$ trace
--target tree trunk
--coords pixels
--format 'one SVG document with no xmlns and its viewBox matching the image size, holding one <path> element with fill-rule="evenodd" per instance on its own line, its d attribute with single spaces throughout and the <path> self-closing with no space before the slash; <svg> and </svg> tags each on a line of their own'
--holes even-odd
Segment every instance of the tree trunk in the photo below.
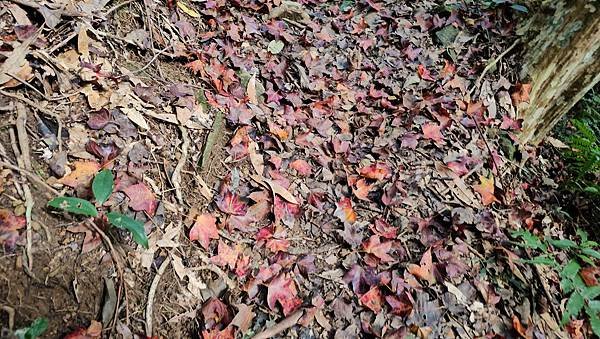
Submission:
<svg viewBox="0 0 600 339">
<path fill-rule="evenodd" d="M 523 68 L 521 72 L 521 79 L 528 78 L 531 85 L 529 103 L 518 108 L 519 117 L 523 119 L 523 128 L 520 138 L 521 144 L 529 143 L 537 145 L 560 119 L 567 112 L 600 80 L 600 0 L 554 0 L 544 2 L 551 3 L 551 8 L 545 8 L 533 16 L 525 27 L 526 33 L 524 39 L 526 43 Z"/>
</svg>

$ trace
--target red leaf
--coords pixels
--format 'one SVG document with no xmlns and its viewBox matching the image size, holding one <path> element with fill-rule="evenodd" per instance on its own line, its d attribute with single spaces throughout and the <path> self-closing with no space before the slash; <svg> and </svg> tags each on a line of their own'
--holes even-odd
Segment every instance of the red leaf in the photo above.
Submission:
<svg viewBox="0 0 600 339">
<path fill-rule="evenodd" d="M 511 95 L 513 102 L 514 105 L 517 106 L 521 103 L 524 102 L 529 102 L 530 97 L 531 85 L 532 84 L 518 84 L 516 87 L 517 91 L 515 92 Z"/>
<path fill-rule="evenodd" d="M 196 60 L 183 65 L 195 74 L 204 73 L 204 69 L 206 66 L 206 64 L 201 60 Z"/>
<path fill-rule="evenodd" d="M 381 291 L 378 286 L 374 286 L 366 293 L 360 297 L 360 301 L 362 305 L 372 310 L 373 312 L 378 313 L 382 310 L 383 297 Z"/>
<path fill-rule="evenodd" d="M 246 203 L 242 200 L 240 196 L 236 194 L 231 192 L 227 188 L 222 195 L 218 197 L 216 203 L 219 209 L 223 212 L 228 214 L 241 216 L 245 215 L 247 211 L 247 207 Z"/>
<path fill-rule="evenodd" d="M 418 65 L 418 74 L 423 80 L 434 81 L 436 80 L 431 76 L 430 71 L 426 69 L 426 67 L 422 65 Z"/>
<path fill-rule="evenodd" d="M 364 167 L 359 170 L 360 175 L 366 178 L 378 180 L 382 180 L 390 175 L 390 169 L 385 163 L 381 162 L 377 162 L 377 163 Z"/>
<path fill-rule="evenodd" d="M 219 235 L 218 230 L 216 226 L 216 218 L 210 214 L 204 214 L 197 216 L 194 226 L 190 229 L 189 238 L 193 241 L 198 240 L 204 249 L 208 249 L 209 244 L 211 239 L 219 239 Z"/>
<path fill-rule="evenodd" d="M 587 286 L 589 287 L 598 285 L 598 275 L 600 274 L 600 270 L 596 267 L 589 266 L 591 267 L 586 267 L 582 269 L 579 273 L 586 285 Z"/>
<path fill-rule="evenodd" d="M 204 318 L 204 325 L 206 329 L 211 330 L 216 329 L 220 329 L 226 327 L 230 323 L 231 319 L 231 315 L 227 305 L 222 302 L 218 299 L 214 297 L 212 297 L 203 305 L 202 310 L 202 314 Z"/>
<path fill-rule="evenodd" d="M 486 206 L 498 201 L 494 194 L 495 187 L 494 184 L 494 178 L 490 173 L 490 177 L 480 176 L 480 184 L 473 187 L 475 191 L 479 193 L 482 199 L 482 204 Z"/>
<path fill-rule="evenodd" d="M 304 160 L 300 159 L 298 159 L 290 163 L 290 167 L 296 170 L 300 175 L 304 176 L 308 176 L 312 173 L 312 168 L 309 163 Z"/>
<path fill-rule="evenodd" d="M 378 258 L 383 262 L 393 262 L 394 258 L 387 253 L 392 249 L 393 241 L 389 241 L 381 243 L 378 235 L 372 235 L 364 244 L 363 242 L 363 247 L 366 253 L 372 254 Z"/>
<path fill-rule="evenodd" d="M 334 212 L 334 216 L 338 217 L 342 222 L 354 223 L 356 220 L 356 214 L 352 207 L 352 203 L 350 198 L 344 197 L 336 204 L 337 208 Z"/>
<path fill-rule="evenodd" d="M 397 228 L 391 225 L 381 218 L 377 218 L 373 226 L 373 223 L 370 227 L 373 232 L 385 238 L 390 239 L 395 239 L 397 234 Z"/>
<path fill-rule="evenodd" d="M 225 242 L 219 240 L 217 252 L 218 254 L 215 256 L 211 257 L 211 262 L 217 265 L 223 267 L 228 265 L 230 269 L 234 269 L 235 267 L 238 256 L 241 250 L 240 245 L 233 247 L 228 246 Z"/>
<path fill-rule="evenodd" d="M 289 248 L 290 244 L 289 240 L 283 239 L 277 239 L 273 238 L 268 240 L 266 244 L 266 248 L 270 250 L 271 252 L 276 253 L 280 251 L 285 252 Z"/>
<path fill-rule="evenodd" d="M 26 225 L 26 218 L 22 216 L 16 216 L 8 210 L 4 209 L 0 209 L 0 245 L 3 245 L 8 251 L 12 251 L 19 237 L 19 233 L 18 230 L 24 228 Z"/>
<path fill-rule="evenodd" d="M 202 338 L 205 339 L 233 339 L 235 338 L 234 333 L 234 329 L 231 325 L 223 330 L 220 330 L 222 331 L 216 329 L 207 331 L 207 330 L 202 331 Z"/>
<path fill-rule="evenodd" d="M 444 139 L 443 135 L 441 133 L 441 126 L 437 124 L 433 123 L 427 123 L 422 126 L 423 134 L 424 138 L 433 140 L 437 143 L 443 143 Z"/>
<path fill-rule="evenodd" d="M 282 308 L 284 316 L 286 316 L 296 309 L 303 301 L 297 297 L 297 290 L 293 280 L 282 273 L 280 274 L 271 281 L 268 286 L 267 299 L 267 303 L 271 310 L 275 310 L 276 303 L 279 302 Z"/>
<path fill-rule="evenodd" d="M 123 191 L 130 199 L 129 203 L 129 207 L 136 211 L 145 211 L 148 215 L 153 216 L 156 209 L 158 205 L 158 201 L 156 200 L 153 192 L 143 183 L 139 183 L 137 184 L 128 186 L 127 188 L 123 189 Z"/>
<path fill-rule="evenodd" d="M 100 339 L 102 331 L 102 325 L 100 322 L 92 320 L 90 326 L 87 328 L 80 328 L 66 335 L 63 339 Z"/>
</svg>

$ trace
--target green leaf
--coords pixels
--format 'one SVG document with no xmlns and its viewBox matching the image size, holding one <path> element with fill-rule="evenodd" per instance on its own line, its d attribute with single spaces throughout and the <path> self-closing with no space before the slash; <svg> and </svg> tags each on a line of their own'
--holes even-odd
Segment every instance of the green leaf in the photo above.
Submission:
<svg viewBox="0 0 600 339">
<path fill-rule="evenodd" d="M 597 286 L 586 287 L 588 288 L 583 289 L 581 293 L 582 295 L 585 299 L 590 300 L 594 299 L 598 296 L 600 295 L 600 285 L 595 285 Z"/>
<path fill-rule="evenodd" d="M 107 214 L 108 221 L 116 227 L 128 230 L 131 234 L 135 242 L 141 245 L 145 248 L 148 248 L 148 239 L 145 233 L 144 227 L 143 223 L 128 216 L 115 212 L 111 212 Z"/>
<path fill-rule="evenodd" d="M 600 312 L 600 301 L 596 300 L 590 300 L 588 303 L 588 308 L 592 311 L 596 313 Z"/>
<path fill-rule="evenodd" d="M 97 202 L 101 205 L 109 198 L 113 191 L 114 185 L 113 177 L 111 171 L 107 169 L 102 169 L 95 177 L 92 184 L 92 190 L 95 198 Z"/>
<path fill-rule="evenodd" d="M 590 323 L 593 333 L 597 336 L 595 337 L 600 337 L 600 319 L 597 314 L 598 310 L 591 309 L 591 305 L 590 307 L 586 307 L 586 312 L 589 318 Z"/>
<path fill-rule="evenodd" d="M 573 282 L 572 280 L 568 278 L 561 279 L 560 286 L 564 294 L 567 294 L 574 290 Z"/>
<path fill-rule="evenodd" d="M 521 231 L 516 231 L 512 233 L 513 238 L 514 237 L 519 237 L 521 238 L 523 242 L 522 246 L 533 249 L 539 249 L 546 250 L 546 246 L 538 237 L 534 235 L 530 232 L 526 230 L 519 230 Z"/>
<path fill-rule="evenodd" d="M 528 13 L 528 9 L 525 6 L 517 4 L 511 4 L 511 8 L 517 11 L 523 12 L 524 13 Z"/>
<path fill-rule="evenodd" d="M 584 254 L 592 257 L 596 259 L 600 259 L 600 252 L 597 251 L 591 248 L 582 248 L 581 251 Z"/>
<path fill-rule="evenodd" d="M 549 238 L 548 237 L 547 242 L 551 244 L 553 247 L 562 249 L 571 248 L 577 247 L 577 245 L 574 241 L 567 239 L 562 239 L 558 240 Z"/>
<path fill-rule="evenodd" d="M 282 41 L 278 40 L 274 40 L 270 41 L 267 47 L 267 49 L 270 53 L 275 54 L 276 54 L 280 53 L 283 49 L 285 45 Z"/>
<path fill-rule="evenodd" d="M 29 327 L 25 328 L 19 329 L 15 331 L 15 335 L 20 339 L 34 339 L 38 337 L 46 331 L 48 327 L 48 320 L 45 318 L 36 318 Z"/>
<path fill-rule="evenodd" d="M 341 12 L 345 12 L 350 9 L 354 6 L 354 0 L 343 0 L 339 7 L 339 8 Z"/>
<path fill-rule="evenodd" d="M 576 231 L 576 235 L 580 237 L 581 239 L 581 243 L 586 243 L 588 240 L 588 235 L 586 231 L 579 229 Z"/>
<path fill-rule="evenodd" d="M 582 254 L 577 254 L 578 257 L 584 262 L 590 265 L 594 266 L 594 260 L 587 256 L 581 255 Z"/>
<path fill-rule="evenodd" d="M 554 266 L 557 264 L 555 260 L 552 256 L 548 255 L 542 255 L 532 258 L 531 260 L 525 259 L 520 260 L 520 261 L 525 263 L 543 265 Z"/>
<path fill-rule="evenodd" d="M 50 201 L 48 205 L 55 208 L 64 210 L 68 212 L 83 215 L 93 217 L 97 217 L 98 213 L 94 205 L 88 201 L 83 199 L 72 197 L 57 197 Z"/>
<path fill-rule="evenodd" d="M 583 307 L 584 305 L 584 299 L 582 295 L 574 291 L 571 295 L 565 307 L 565 312 L 562 319 L 561 323 L 564 325 L 566 323 L 570 320 L 572 316 L 577 316 Z"/>
<path fill-rule="evenodd" d="M 581 268 L 579 264 L 578 264 L 576 260 L 571 260 L 563 269 L 560 273 L 561 278 L 562 277 L 567 277 L 573 279 L 577 274 Z"/>
</svg>

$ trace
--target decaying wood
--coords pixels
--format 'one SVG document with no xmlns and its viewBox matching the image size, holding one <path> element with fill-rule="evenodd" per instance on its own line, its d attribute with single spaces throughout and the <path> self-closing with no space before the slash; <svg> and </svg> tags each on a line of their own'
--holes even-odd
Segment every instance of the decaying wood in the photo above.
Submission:
<svg viewBox="0 0 600 339">
<path fill-rule="evenodd" d="M 524 119 L 520 142 L 525 143 L 538 144 L 567 111 L 576 104 L 600 79 L 600 2 L 584 0 L 568 1 L 552 1 L 550 9 L 545 8 L 535 15 L 524 28 L 528 33 L 524 41 L 528 40 L 521 77 L 532 85 L 528 104 L 519 108 L 519 116 Z"/>
</svg>

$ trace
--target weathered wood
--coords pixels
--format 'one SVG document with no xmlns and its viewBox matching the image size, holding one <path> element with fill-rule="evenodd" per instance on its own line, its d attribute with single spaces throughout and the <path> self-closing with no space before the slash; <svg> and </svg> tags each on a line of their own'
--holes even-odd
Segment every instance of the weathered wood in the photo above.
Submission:
<svg viewBox="0 0 600 339">
<path fill-rule="evenodd" d="M 600 80 L 600 1 L 580 0 L 549 1 L 551 7 L 545 7 L 532 17 L 525 29 L 527 33 L 524 39 L 526 46 L 521 77 L 525 82 L 530 81 L 532 85 L 528 104 L 519 107 L 519 116 L 524 119 L 520 141 L 537 145 L 559 120 L 566 113 Z"/>
</svg>

